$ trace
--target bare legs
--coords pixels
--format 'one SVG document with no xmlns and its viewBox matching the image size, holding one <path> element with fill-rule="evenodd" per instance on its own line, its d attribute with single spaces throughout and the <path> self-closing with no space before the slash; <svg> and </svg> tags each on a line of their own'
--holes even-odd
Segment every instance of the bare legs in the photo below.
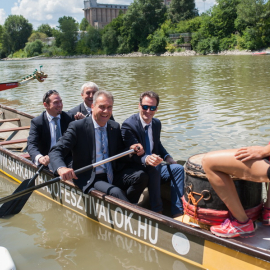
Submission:
<svg viewBox="0 0 270 270">
<path fill-rule="evenodd" d="M 226 150 L 211 152 L 206 154 L 202 162 L 204 170 L 209 181 L 214 189 L 218 195 L 228 208 L 232 214 L 238 221 L 243 222 L 247 221 L 248 218 L 243 208 L 238 195 L 234 184 L 232 179 L 230 175 L 234 175 L 238 178 L 249 181 L 258 182 L 269 182 L 267 175 L 267 170 L 269 166 L 265 161 L 261 159 L 255 160 L 250 160 L 243 162 L 235 158 L 235 154 L 237 151 L 237 149 L 232 149 L 230 150 Z M 270 199 L 266 201 L 270 206 Z M 270 191 L 268 189 L 268 195 L 270 195 Z"/>
</svg>

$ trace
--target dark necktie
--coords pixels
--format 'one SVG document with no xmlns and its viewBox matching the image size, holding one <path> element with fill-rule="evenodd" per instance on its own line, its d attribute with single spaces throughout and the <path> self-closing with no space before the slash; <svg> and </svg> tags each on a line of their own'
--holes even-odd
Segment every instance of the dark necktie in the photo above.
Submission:
<svg viewBox="0 0 270 270">
<path fill-rule="evenodd" d="M 53 119 L 52 119 L 54 122 L 55 131 L 56 139 L 56 143 L 60 137 L 60 129 L 58 123 L 58 118 L 57 117 L 53 117 Z"/>
<path fill-rule="evenodd" d="M 145 135 L 146 149 L 145 148 L 146 155 L 151 155 L 150 144 L 149 136 L 148 135 L 148 129 L 150 125 L 146 125 L 145 128 Z"/>
<path fill-rule="evenodd" d="M 98 129 L 100 130 L 101 136 L 101 151 L 104 159 L 108 158 L 108 150 L 107 152 L 108 147 L 105 133 L 106 131 L 105 127 L 99 127 Z M 112 184 L 113 180 L 113 172 L 111 162 L 109 162 L 104 164 L 106 169 L 107 177 L 110 184 Z"/>
</svg>

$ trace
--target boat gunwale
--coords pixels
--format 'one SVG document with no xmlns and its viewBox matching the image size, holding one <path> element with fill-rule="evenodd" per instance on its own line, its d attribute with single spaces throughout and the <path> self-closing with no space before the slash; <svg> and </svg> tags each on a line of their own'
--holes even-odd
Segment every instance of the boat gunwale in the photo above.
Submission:
<svg viewBox="0 0 270 270">
<path fill-rule="evenodd" d="M 104 193 L 96 190 L 94 190 L 89 193 L 95 197 L 118 206 L 121 206 L 137 214 L 143 215 L 154 220 L 163 224 L 171 228 L 177 229 L 182 232 L 191 234 L 192 235 L 214 243 L 245 254 L 265 261 L 270 262 L 270 251 L 263 249 L 258 248 L 254 246 L 238 241 L 237 239 L 221 238 L 214 235 L 210 232 L 200 228 L 195 228 L 189 225 L 182 222 L 177 221 L 172 218 L 166 216 L 152 211 L 137 205 L 126 202 Z M 9 156 L 31 167 L 36 170 L 38 167 L 29 160 L 19 155 L 12 151 L 0 146 L 0 151 Z M 32 119 L 34 116 L 30 115 L 0 104 L 0 108 L 2 108 L 21 115 Z M 55 177 L 53 173 L 47 170 L 43 170 L 42 174 L 46 174 L 53 178 Z M 64 181 L 61 181 L 62 183 L 78 190 L 80 190 L 79 188 Z M 42 194 L 45 196 L 51 199 L 48 195 Z M 144 243 L 148 245 L 147 241 L 143 241 Z M 83 216 L 88 217 L 86 214 L 82 214 Z M 65 207 L 61 202 L 60 204 Z M 103 225 L 102 223 L 99 224 Z"/>
<path fill-rule="evenodd" d="M 18 114 L 26 117 L 32 119 L 36 117 L 27 113 L 22 112 L 8 106 L 7 106 L 0 104 L 0 108 L 6 109 L 7 110 Z"/>
</svg>

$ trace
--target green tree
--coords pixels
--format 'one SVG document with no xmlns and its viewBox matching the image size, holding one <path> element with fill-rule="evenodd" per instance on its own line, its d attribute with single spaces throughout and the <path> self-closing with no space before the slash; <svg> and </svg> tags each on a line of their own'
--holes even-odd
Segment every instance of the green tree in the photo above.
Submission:
<svg viewBox="0 0 270 270">
<path fill-rule="evenodd" d="M 86 31 L 86 30 L 89 25 L 89 23 L 86 18 L 83 18 L 80 24 L 80 30 L 82 31 Z"/>
<path fill-rule="evenodd" d="M 229 37 L 233 32 L 234 34 L 236 30 L 235 25 L 235 21 L 237 17 L 237 6 L 240 0 L 217 0 L 217 5 L 214 6 L 212 10 L 211 18 L 210 23 L 211 25 L 209 29 L 209 33 L 214 36 L 216 36 L 219 38 Z"/>
<path fill-rule="evenodd" d="M 240 32 L 241 36 L 238 40 L 238 44 L 241 48 L 254 50 L 255 49 L 259 49 L 263 47 L 268 46 L 270 41 L 270 31 L 269 27 L 270 21 L 270 16 L 269 1 L 265 2 L 264 0 L 241 0 L 237 7 L 237 18 L 235 22 L 236 28 Z"/>
<path fill-rule="evenodd" d="M 123 25 L 120 30 L 121 34 L 121 42 L 118 44 L 129 51 L 142 51 L 148 47 L 149 42 L 147 39 L 148 35 L 154 33 L 155 30 L 159 28 L 166 18 L 166 12 L 167 8 L 162 1 L 150 0 L 135 0 L 130 6 L 126 13 L 123 17 Z"/>
<path fill-rule="evenodd" d="M 49 37 L 52 37 L 53 36 L 53 32 L 52 29 L 49 24 L 41 24 L 37 29 L 37 31 L 45 34 Z"/>
<path fill-rule="evenodd" d="M 148 48 L 151 53 L 162 53 L 166 51 L 165 47 L 168 42 L 168 39 L 164 31 L 160 28 L 153 32 L 155 33 L 149 35 L 147 39 L 150 41 Z"/>
<path fill-rule="evenodd" d="M 4 30 L 2 25 L 0 25 L 0 57 L 1 59 L 4 55 L 2 41 L 3 43 L 3 32 Z"/>
<path fill-rule="evenodd" d="M 191 19 L 183 21 L 181 21 L 177 24 L 175 28 L 175 32 L 173 33 L 189 33 L 196 32 L 201 28 L 202 20 L 202 16 L 198 16 Z"/>
<path fill-rule="evenodd" d="M 39 32 L 33 32 L 29 38 L 28 37 L 28 42 L 34 42 L 36 40 L 41 40 L 47 38 L 47 35 L 45 33 Z"/>
<path fill-rule="evenodd" d="M 52 35 L 55 39 L 55 45 L 56 47 L 60 47 L 61 45 L 61 37 L 60 37 L 62 33 L 61 32 L 59 29 L 53 28 L 52 29 L 52 34 L 54 35 Z"/>
<path fill-rule="evenodd" d="M 124 23 L 123 19 L 125 15 L 122 10 L 120 10 L 119 15 L 109 23 L 109 24 L 104 27 L 103 32 L 104 34 L 107 31 L 111 31 L 112 28 L 116 33 L 117 37 L 118 36 L 121 34 L 121 30 L 123 27 L 123 23 Z"/>
<path fill-rule="evenodd" d="M 265 1 L 263 0 L 241 0 L 237 6 L 237 15 L 236 26 L 240 31 L 245 29 L 247 27 L 256 27 L 258 23 L 262 20 L 265 12 Z"/>
<path fill-rule="evenodd" d="M 90 48 L 87 47 L 86 42 L 86 34 L 87 33 L 83 32 L 80 34 L 80 38 L 79 40 L 76 44 L 76 53 L 79 54 L 91 54 L 91 52 Z"/>
<path fill-rule="evenodd" d="M 104 34 L 102 36 L 102 46 L 106 54 L 114 54 L 117 52 L 118 46 L 119 45 L 118 42 L 117 32 L 111 27 L 112 28 L 108 28 Z"/>
<path fill-rule="evenodd" d="M 4 30 L 2 25 L 0 25 L 0 42 L 2 45 L 3 37 L 3 30 Z"/>
<path fill-rule="evenodd" d="M 59 18 L 58 22 L 59 24 L 58 29 L 59 27 L 60 32 L 55 32 L 56 34 L 55 39 L 56 37 L 56 44 L 60 44 L 60 47 L 70 55 L 75 53 L 76 49 L 76 44 L 78 35 L 77 31 L 78 29 L 78 25 L 75 20 L 75 19 L 69 16 L 64 16 L 60 18 Z"/>
<path fill-rule="evenodd" d="M 41 55 L 42 49 L 44 45 L 41 40 L 36 40 L 33 42 L 28 42 L 25 47 L 24 50 L 26 53 L 28 58 L 29 57 L 38 56 L 40 53 Z"/>
<path fill-rule="evenodd" d="M 20 49 L 24 48 L 26 42 L 27 42 L 28 38 L 31 34 L 33 28 L 31 23 L 30 23 L 21 15 L 9 15 L 4 24 L 3 41 L 3 49 L 4 51 L 7 55 Z"/>
<path fill-rule="evenodd" d="M 94 28 L 93 26 L 89 25 L 87 28 L 87 32 L 85 37 L 86 39 L 86 43 L 87 47 L 89 47 L 92 52 L 95 53 L 100 49 L 101 49 L 101 35 L 100 30 Z"/>
<path fill-rule="evenodd" d="M 198 11 L 195 8 L 195 1 L 193 0 L 172 0 L 170 6 L 168 13 L 169 20 L 170 18 L 173 23 L 178 23 L 179 21 L 186 20 L 192 18 L 197 15 L 198 15 Z"/>
<path fill-rule="evenodd" d="M 119 45 L 119 41 L 120 39 L 120 44 L 122 44 L 122 40 L 124 40 L 121 36 L 121 31 L 123 28 L 123 19 L 124 15 L 123 11 L 120 10 L 118 17 L 112 20 L 109 24 L 104 27 L 102 34 L 102 46 L 105 51 L 106 54 L 113 54 L 117 53 Z M 122 49 L 120 49 L 121 53 Z"/>
<path fill-rule="evenodd" d="M 191 42 L 193 49 L 201 53 L 206 54 L 210 52 L 216 52 L 221 50 L 225 50 L 229 49 L 234 48 L 235 44 L 235 38 L 232 38 L 232 34 L 235 34 L 237 30 L 235 27 L 235 21 L 237 17 L 237 6 L 240 0 L 217 0 L 217 4 L 212 9 L 205 13 L 201 15 L 200 29 L 195 33 L 193 35 Z"/>
</svg>

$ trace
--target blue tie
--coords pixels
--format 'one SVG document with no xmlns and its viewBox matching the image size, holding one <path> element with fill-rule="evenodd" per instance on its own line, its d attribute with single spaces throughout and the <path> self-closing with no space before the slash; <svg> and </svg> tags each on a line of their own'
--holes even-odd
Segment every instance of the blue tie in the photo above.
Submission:
<svg viewBox="0 0 270 270">
<path fill-rule="evenodd" d="M 53 120 L 55 124 L 55 128 L 56 142 L 57 142 L 60 137 L 60 129 L 58 123 L 58 118 L 57 117 L 53 117 L 52 120 Z"/>
<path fill-rule="evenodd" d="M 145 148 L 146 155 L 151 155 L 150 144 L 150 142 L 148 134 L 148 129 L 150 125 L 146 125 L 145 128 L 145 135 L 146 149 Z"/>
<path fill-rule="evenodd" d="M 101 151 L 103 155 L 103 159 L 109 158 L 108 157 L 108 150 L 107 152 L 108 147 L 105 132 L 106 132 L 105 127 L 99 127 L 98 129 L 100 130 L 101 134 Z M 107 177 L 110 184 L 112 184 L 113 180 L 113 172 L 111 163 L 109 162 L 110 163 L 105 163 L 104 165 L 106 169 Z"/>
</svg>

